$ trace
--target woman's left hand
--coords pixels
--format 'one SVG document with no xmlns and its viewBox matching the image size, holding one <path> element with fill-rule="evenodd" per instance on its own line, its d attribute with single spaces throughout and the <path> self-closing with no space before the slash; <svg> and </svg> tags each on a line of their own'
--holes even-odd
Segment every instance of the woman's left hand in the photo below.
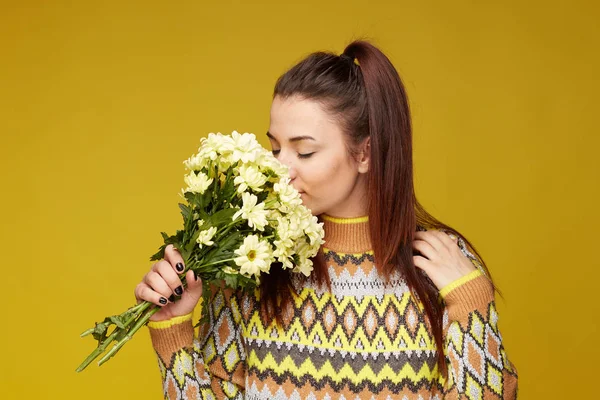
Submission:
<svg viewBox="0 0 600 400">
<path fill-rule="evenodd" d="M 426 231 L 417 231 L 413 243 L 413 248 L 419 251 L 422 255 L 414 255 L 413 259 L 415 266 L 423 270 L 429 277 L 439 290 L 454 281 L 468 274 L 476 269 L 470 259 L 463 254 L 457 243 L 457 238 L 439 230 L 430 230 Z"/>
</svg>

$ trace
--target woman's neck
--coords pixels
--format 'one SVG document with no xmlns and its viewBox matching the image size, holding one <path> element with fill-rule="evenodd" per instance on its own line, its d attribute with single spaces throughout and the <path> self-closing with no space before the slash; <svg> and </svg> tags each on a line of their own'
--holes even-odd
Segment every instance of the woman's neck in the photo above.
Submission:
<svg viewBox="0 0 600 400">
<path fill-rule="evenodd" d="M 324 224 L 323 226 L 325 234 L 323 247 L 336 252 L 345 253 L 362 253 L 373 249 L 370 238 L 368 216 L 365 215 L 351 218 L 343 218 L 331 216 L 327 214 L 320 214 L 320 219 Z"/>
</svg>

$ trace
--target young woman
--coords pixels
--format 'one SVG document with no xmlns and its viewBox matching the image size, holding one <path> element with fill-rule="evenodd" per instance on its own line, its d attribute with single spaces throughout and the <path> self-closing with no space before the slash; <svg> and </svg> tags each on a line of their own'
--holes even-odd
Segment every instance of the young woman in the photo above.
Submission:
<svg viewBox="0 0 600 400">
<path fill-rule="evenodd" d="M 201 282 L 187 272 L 188 288 L 183 292 L 179 272 L 183 271 L 182 257 L 169 245 L 164 259 L 155 264 L 134 291 L 138 301 L 149 300 L 163 307 L 148 323 L 153 345 L 158 357 L 166 399 L 226 398 L 237 399 L 317 399 L 396 398 L 400 399 L 515 398 L 517 393 L 517 371 L 507 357 L 502 342 L 494 298 L 495 288 L 484 262 L 466 237 L 425 212 L 414 195 L 411 122 L 407 97 L 399 75 L 387 57 L 369 42 L 357 41 L 348 45 L 341 56 L 323 52 L 313 53 L 284 74 L 276 84 L 268 134 L 276 158 L 289 167 L 292 183 L 309 209 L 324 222 L 325 242 L 314 262 L 316 268 L 309 279 L 284 272 L 268 274 L 255 294 L 233 293 L 229 290 L 218 290 L 210 306 L 210 322 L 201 327 L 198 339 L 194 335 L 191 314 L 202 292 Z M 166 300 L 174 294 L 182 297 L 175 303 Z"/>
</svg>

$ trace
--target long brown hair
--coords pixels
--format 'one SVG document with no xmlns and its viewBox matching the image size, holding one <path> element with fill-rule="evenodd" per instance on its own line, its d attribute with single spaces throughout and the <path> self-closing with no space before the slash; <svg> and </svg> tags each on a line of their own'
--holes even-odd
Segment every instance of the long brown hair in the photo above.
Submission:
<svg viewBox="0 0 600 400">
<path fill-rule="evenodd" d="M 273 97 L 280 96 L 284 98 L 297 95 L 303 98 L 318 101 L 329 113 L 337 118 L 346 136 L 346 145 L 349 153 L 354 156 L 358 153 L 359 145 L 370 136 L 370 157 L 367 187 L 369 227 L 376 266 L 385 279 L 389 279 L 392 272 L 399 270 L 414 296 L 421 300 L 430 323 L 438 352 L 438 363 L 442 372 L 446 373 L 446 362 L 443 352 L 443 319 L 444 305 L 439 296 L 439 291 L 428 277 L 414 265 L 412 244 L 417 225 L 429 229 L 443 229 L 463 239 L 491 279 L 491 275 L 479 253 L 464 235 L 430 215 L 416 199 L 413 180 L 412 131 L 409 103 L 403 83 L 391 62 L 380 50 L 369 42 L 358 40 L 349 44 L 341 56 L 328 52 L 316 52 L 309 55 L 280 77 L 276 83 Z M 263 279 L 261 286 L 261 304 L 265 320 L 274 319 L 281 324 L 283 311 L 292 299 L 293 287 L 288 273 L 277 268 L 271 268 L 272 273 Z M 330 287 L 322 251 L 314 259 L 314 279 Z"/>
</svg>

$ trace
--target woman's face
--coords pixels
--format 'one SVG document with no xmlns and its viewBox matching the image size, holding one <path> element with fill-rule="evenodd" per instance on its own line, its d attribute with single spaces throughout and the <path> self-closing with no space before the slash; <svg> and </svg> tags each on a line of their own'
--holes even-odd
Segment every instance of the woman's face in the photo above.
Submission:
<svg viewBox="0 0 600 400">
<path fill-rule="evenodd" d="M 368 169 L 368 151 L 363 152 L 357 163 L 348 153 L 341 128 L 338 124 L 322 107 L 318 102 L 294 96 L 285 99 L 278 96 L 273 99 L 270 115 L 270 126 L 267 134 L 271 143 L 273 153 L 278 160 L 288 167 L 292 185 L 300 192 L 304 204 L 316 215 L 324 213 L 336 217 L 353 217 L 366 215 L 366 173 Z M 368 139 L 364 148 L 368 150 Z"/>
</svg>

